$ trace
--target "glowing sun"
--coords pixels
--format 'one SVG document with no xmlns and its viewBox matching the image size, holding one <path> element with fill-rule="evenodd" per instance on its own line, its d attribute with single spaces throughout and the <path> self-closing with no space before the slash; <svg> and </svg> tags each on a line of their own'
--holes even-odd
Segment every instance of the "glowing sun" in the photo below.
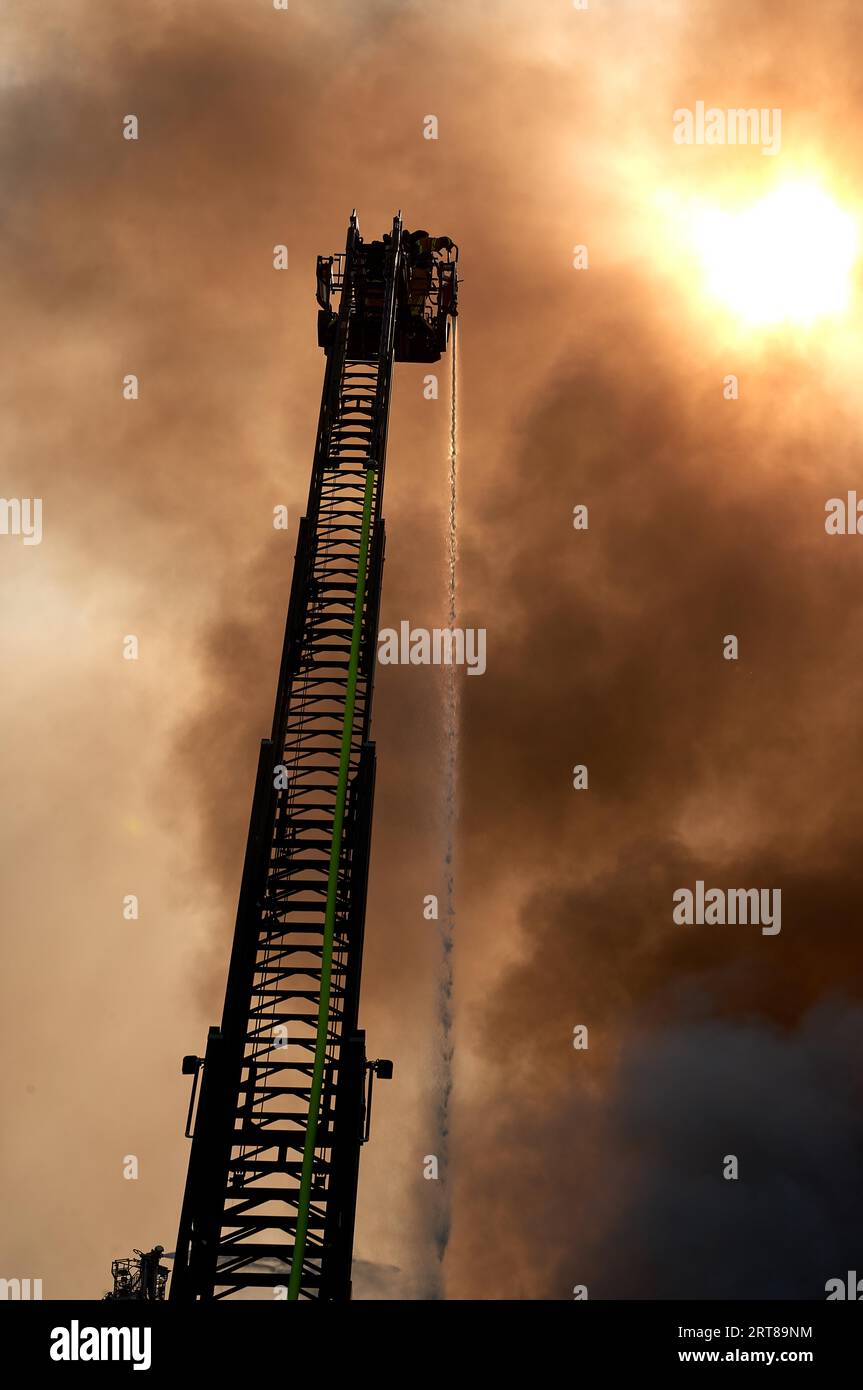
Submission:
<svg viewBox="0 0 863 1390">
<path fill-rule="evenodd" d="M 841 314 L 849 305 L 852 288 L 852 270 L 858 255 L 859 231 L 857 221 L 816 184 L 784 183 L 747 208 L 733 212 L 708 207 L 695 214 L 694 233 L 696 251 L 704 269 L 708 291 L 735 315 L 752 324 L 811 323 L 822 315 Z"/>
</svg>

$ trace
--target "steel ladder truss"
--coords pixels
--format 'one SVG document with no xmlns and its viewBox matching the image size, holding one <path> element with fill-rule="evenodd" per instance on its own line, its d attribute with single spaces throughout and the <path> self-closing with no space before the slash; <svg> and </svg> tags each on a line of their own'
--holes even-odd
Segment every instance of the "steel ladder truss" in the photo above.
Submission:
<svg viewBox="0 0 863 1390">
<path fill-rule="evenodd" d="M 204 1059 L 185 1058 L 184 1070 L 194 1074 L 198 1101 L 170 1295 L 173 1300 L 225 1298 L 264 1288 L 281 1297 L 338 1300 L 350 1298 L 352 1247 L 360 1148 L 365 1136 L 366 1087 L 371 1081 L 358 1012 L 376 753 L 369 739 L 384 543 L 381 508 L 400 275 L 405 278 L 401 217 L 397 217 L 383 257 L 383 292 L 375 297 L 373 326 L 380 319 L 377 351 L 369 352 L 368 278 L 363 243 L 353 214 L 335 289 L 341 296 L 326 349 L 326 368 L 307 514 L 300 527 L 271 738 L 261 745 L 222 1023 L 210 1031 Z"/>
</svg>

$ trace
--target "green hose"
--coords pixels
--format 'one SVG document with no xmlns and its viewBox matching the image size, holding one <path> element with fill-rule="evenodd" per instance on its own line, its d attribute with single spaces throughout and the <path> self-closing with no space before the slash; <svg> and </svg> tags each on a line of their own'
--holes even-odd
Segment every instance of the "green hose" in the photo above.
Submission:
<svg viewBox="0 0 863 1390">
<path fill-rule="evenodd" d="M 298 1217 L 288 1290 L 288 1300 L 298 1300 L 308 1227 L 316 1136 L 326 1054 L 331 985 L 332 957 L 340 854 L 350 761 L 365 591 L 374 478 L 374 469 L 368 468 L 366 476 L 351 646 L 329 869 L 323 941 L 320 993 L 315 1054 L 309 1102 L 308 1123 L 304 1147 L 298 1206 Z"/>
</svg>

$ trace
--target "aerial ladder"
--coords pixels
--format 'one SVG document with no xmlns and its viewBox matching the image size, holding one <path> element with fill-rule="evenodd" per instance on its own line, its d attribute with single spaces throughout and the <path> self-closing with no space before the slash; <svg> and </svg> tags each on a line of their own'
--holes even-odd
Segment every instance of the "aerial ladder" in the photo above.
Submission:
<svg viewBox="0 0 863 1390">
<path fill-rule="evenodd" d="M 458 303 L 458 249 L 449 238 L 405 231 L 400 213 L 381 241 L 363 242 L 355 211 L 350 219 L 345 252 L 317 259 L 318 338 L 326 364 L 307 510 L 300 524 L 271 735 L 261 743 L 221 1024 L 210 1029 L 204 1056 L 183 1058 L 183 1071 L 193 1078 L 186 1133 L 192 1142 L 169 1295 L 172 1302 L 260 1296 L 341 1301 L 349 1299 L 360 1149 L 369 1136 L 373 1080 L 392 1076 L 392 1062 L 369 1059 L 358 1019 L 376 755 L 370 729 L 385 533 L 381 511 L 393 362 L 436 362 L 446 349 Z"/>
</svg>

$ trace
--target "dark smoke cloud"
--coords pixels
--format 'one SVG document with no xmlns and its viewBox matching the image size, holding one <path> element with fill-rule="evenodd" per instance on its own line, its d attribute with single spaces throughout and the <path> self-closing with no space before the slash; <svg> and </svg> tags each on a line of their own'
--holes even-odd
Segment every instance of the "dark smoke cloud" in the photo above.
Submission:
<svg viewBox="0 0 863 1390">
<path fill-rule="evenodd" d="M 707 379 L 691 379 L 688 342 L 657 333 L 645 293 L 615 277 L 613 290 L 598 276 L 581 305 L 595 333 L 575 346 L 526 428 L 524 442 L 487 513 L 482 553 L 507 556 L 490 615 L 490 671 L 466 696 L 467 880 L 472 888 L 472 923 L 479 923 L 491 854 L 519 867 L 510 879 L 521 900 L 519 947 L 474 1023 L 489 1063 L 473 1094 L 506 1096 L 503 1121 L 494 1107 L 462 1133 L 464 1210 L 497 1183 L 492 1230 L 509 1210 L 511 1258 L 481 1253 L 471 1232 L 462 1234 L 454 1288 L 486 1287 L 486 1296 L 568 1297 L 573 1283 L 586 1282 L 598 1297 L 819 1297 L 830 1273 L 852 1267 L 861 1229 L 851 1178 L 861 1153 L 851 1039 L 861 1015 L 836 996 L 860 997 L 859 718 L 860 677 L 856 636 L 863 618 L 856 555 L 831 546 L 823 531 L 824 500 L 856 485 L 857 435 L 854 413 L 819 375 L 797 389 L 791 429 L 775 418 L 790 381 L 807 382 L 805 356 L 747 374 L 748 405 L 735 414 L 721 398 L 722 365 L 700 362 Z M 720 887 L 770 886 L 783 890 L 782 932 L 769 940 L 752 927 L 679 927 L 671 922 L 672 893 L 700 878 Z M 737 1153 L 745 1170 L 739 1188 L 718 1177 L 722 1153 Z M 590 506 L 590 531 L 566 534 L 575 502 Z M 591 1028 L 591 1053 L 574 1055 L 569 1041 L 578 1022 Z M 590 791 L 572 792 L 569 771 L 576 761 L 589 767 Z M 739 663 L 721 659 L 725 633 L 740 637 Z"/>
<path fill-rule="evenodd" d="M 861 1228 L 851 1180 L 861 1145 L 852 1039 L 859 1036 L 860 586 L 855 545 L 823 536 L 823 501 L 858 484 L 859 412 L 836 361 L 814 344 L 772 340 L 760 354 L 699 312 L 670 259 L 649 200 L 658 183 L 702 193 L 768 177 L 770 160 L 672 149 L 670 110 L 690 101 L 784 106 L 788 148 L 815 154 L 847 190 L 860 176 L 854 4 L 623 6 L 331 4 L 273 12 L 225 3 L 116 8 L 32 2 L 15 17 L 3 139 L 5 384 L 14 429 L 1 492 L 45 497 L 46 539 L 40 551 L 2 553 L 8 565 L 6 730 L 10 943 L 6 1095 L 9 1189 L 17 1193 L 0 1273 L 46 1278 L 46 1296 L 100 1293 L 111 1256 L 174 1237 L 186 1153 L 181 1136 L 187 1096 L 177 1065 L 218 1015 L 258 741 L 268 731 L 295 537 L 271 531 L 272 506 L 304 507 L 321 375 L 311 279 L 316 252 L 339 248 L 351 206 L 374 236 L 401 206 L 408 222 L 451 233 L 463 247 L 460 617 L 489 631 L 489 672 L 463 683 L 452 1240 L 446 1266 L 450 1296 L 566 1298 L 580 1281 L 596 1296 L 819 1296 L 825 1279 L 852 1266 Z M 421 1170 L 432 1141 L 435 939 L 420 916 L 423 895 L 443 891 L 439 682 L 423 670 L 382 668 L 376 698 L 379 773 L 363 1015 L 375 1053 L 396 1058 L 396 1081 L 376 1099 L 375 1136 L 364 1157 L 358 1243 L 361 1296 L 428 1297 L 436 1205 Z M 436 625 L 445 615 L 446 392 L 433 419 L 415 373 L 397 378 L 387 483 L 388 553 L 382 623 Z M 783 933 L 672 926 L 670 893 L 700 876 L 718 885 L 782 887 Z M 115 655 L 122 633 L 140 632 L 145 658 L 133 675 Z M 118 927 L 116 903 L 141 891 L 141 929 Z M 126 112 L 140 112 L 142 139 L 132 148 L 118 134 Z M 50 800 L 32 768 L 42 754 L 58 769 Z M 590 242 L 591 272 L 570 270 L 571 245 Z M 271 271 L 273 243 L 289 244 L 290 274 Z M 721 400 L 725 372 L 741 373 L 741 401 Z M 120 380 L 138 371 L 142 400 L 123 403 Z M 739 1154 L 740 1182 L 721 1181 L 721 1155 Z M 570 790 L 573 763 L 590 766 L 590 792 Z M 128 1152 L 143 1160 L 138 1184 L 118 1176 Z M 739 634 L 741 661 L 721 660 L 724 633 Z M 590 505 L 590 532 L 571 531 L 575 503 Z M 590 1025 L 591 1050 L 573 1053 L 572 1027 Z M 438 113 L 441 141 L 422 141 L 421 119 Z"/>
<path fill-rule="evenodd" d="M 474 1292 L 481 1295 L 571 1299 L 575 1285 L 586 1285 L 590 1298 L 823 1299 L 826 1281 L 859 1266 L 860 1200 L 856 1177 L 861 1151 L 860 1084 L 855 1063 L 861 1013 L 836 996 L 809 1014 L 792 1035 L 753 1021 L 667 1019 L 663 1027 L 627 1012 L 627 1037 L 613 1083 L 594 1093 L 583 1081 L 561 1088 L 552 1110 L 525 1096 L 500 1107 L 486 1153 L 496 1156 L 472 1175 L 490 1192 L 490 1220 L 506 1221 L 505 1236 L 492 1244 L 471 1231 Z M 739 1160 L 739 1180 L 725 1181 L 722 1170 L 731 1154 Z"/>
</svg>

